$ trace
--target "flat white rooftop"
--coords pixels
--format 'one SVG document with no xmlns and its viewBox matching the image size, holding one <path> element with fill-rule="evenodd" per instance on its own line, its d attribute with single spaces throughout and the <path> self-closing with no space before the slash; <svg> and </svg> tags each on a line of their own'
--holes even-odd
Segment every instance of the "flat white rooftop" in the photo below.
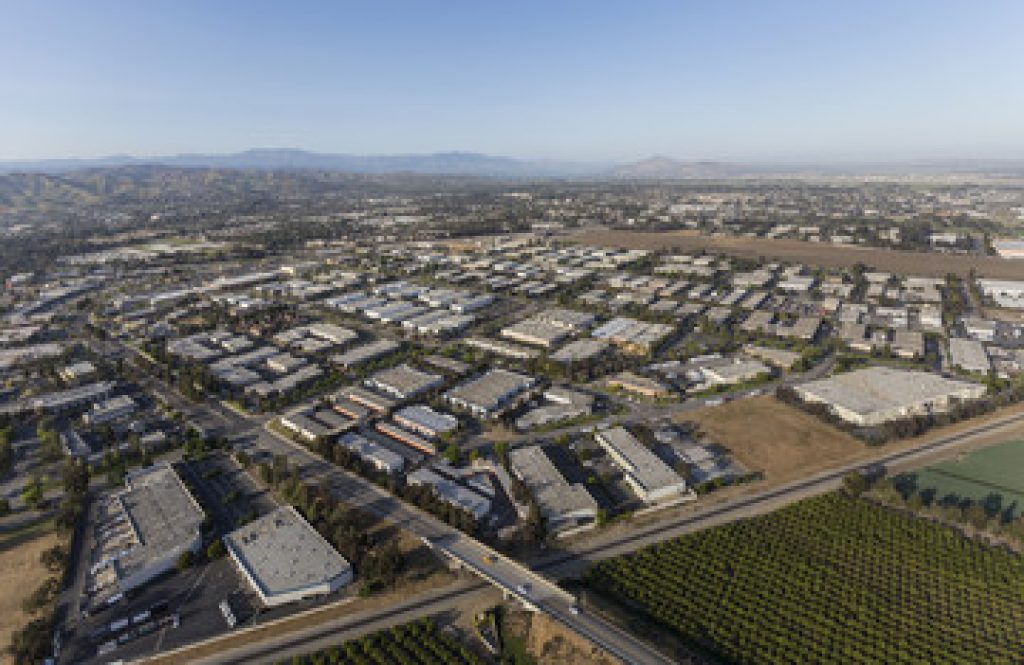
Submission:
<svg viewBox="0 0 1024 665">
<path fill-rule="evenodd" d="M 272 605 L 281 598 L 284 602 L 315 593 L 326 593 L 351 580 L 352 566 L 291 506 L 283 506 L 225 536 L 224 542 L 232 556 L 266 603 Z"/>
</svg>

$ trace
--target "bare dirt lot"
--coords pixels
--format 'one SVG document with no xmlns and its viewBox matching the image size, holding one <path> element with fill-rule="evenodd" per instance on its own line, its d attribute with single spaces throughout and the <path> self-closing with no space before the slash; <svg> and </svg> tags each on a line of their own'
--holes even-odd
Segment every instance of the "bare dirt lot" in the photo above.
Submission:
<svg viewBox="0 0 1024 665">
<path fill-rule="evenodd" d="M 503 638 L 516 644 L 516 647 L 524 649 L 540 665 L 561 665 L 566 662 L 583 665 L 615 665 L 620 662 L 606 653 L 582 637 L 542 614 L 535 614 L 506 608 L 503 624 Z"/>
<path fill-rule="evenodd" d="M 730 450 L 741 464 L 751 471 L 762 471 L 769 482 L 784 481 L 815 471 L 837 466 L 855 457 L 865 449 L 864 443 L 816 418 L 770 396 L 762 396 L 734 401 L 717 407 L 709 407 L 681 414 L 680 419 L 697 423 L 710 440 L 721 444 Z"/>
<path fill-rule="evenodd" d="M 41 552 L 57 543 L 58 537 L 49 525 L 40 525 L 6 533 L 0 532 L 0 651 L 0 663 L 11 663 L 10 656 L 5 652 L 12 633 L 22 627 L 30 618 L 21 611 L 22 600 L 30 594 L 47 578 L 48 573 L 38 560 Z"/>
<path fill-rule="evenodd" d="M 770 396 L 760 396 L 678 414 L 677 420 L 697 423 L 710 440 L 729 448 L 738 460 L 750 471 L 762 471 L 769 487 L 854 462 L 871 460 L 893 451 L 916 447 L 935 439 L 977 427 L 993 419 L 1024 411 L 1024 404 L 1017 404 L 979 418 L 971 419 L 929 431 L 921 436 L 892 442 L 881 447 L 872 447 L 816 418 Z M 969 450 L 1003 441 L 1024 432 L 1024 424 L 1017 425 L 975 438 L 961 450 Z M 935 460 L 947 457 L 953 453 L 936 453 Z"/>
<path fill-rule="evenodd" d="M 787 261 L 831 268 L 849 268 L 859 263 L 881 271 L 913 275 L 941 277 L 951 273 L 965 277 L 974 269 L 980 276 L 1009 279 L 1024 279 L 1024 261 L 989 257 L 901 251 L 865 247 L 836 245 L 795 240 L 706 235 L 695 231 L 650 232 L 603 230 L 578 233 L 571 238 L 582 244 L 633 249 L 668 249 L 687 252 L 705 250 L 742 258 Z"/>
</svg>

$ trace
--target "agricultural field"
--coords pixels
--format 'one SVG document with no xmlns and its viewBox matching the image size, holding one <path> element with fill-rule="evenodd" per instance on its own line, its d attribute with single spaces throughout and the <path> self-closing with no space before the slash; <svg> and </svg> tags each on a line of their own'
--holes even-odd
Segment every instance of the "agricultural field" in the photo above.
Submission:
<svg viewBox="0 0 1024 665">
<path fill-rule="evenodd" d="M 389 665 L 395 663 L 406 665 L 484 665 L 485 661 L 449 635 L 440 631 L 432 619 L 426 618 L 415 622 L 380 631 L 295 659 L 287 661 L 288 665 L 323 665 L 332 664 L 373 665 Z"/>
<path fill-rule="evenodd" d="M 1024 475 L 1020 474 L 1024 466 L 1024 440 L 1015 440 L 965 454 L 958 458 L 942 462 L 925 468 L 920 471 L 904 475 L 913 485 L 915 490 L 922 493 L 931 491 L 934 501 L 941 503 L 983 502 L 994 494 L 1001 496 L 1001 505 L 1007 512 L 1007 518 L 1018 518 L 1024 511 Z"/>
<path fill-rule="evenodd" d="M 963 536 L 958 531 L 840 493 L 834 493 L 797 503 L 773 513 L 696 533 L 597 564 L 586 574 L 586 585 L 605 599 L 613 599 L 710 652 L 739 663 L 1017 663 L 1024 652 L 1024 558 Z"/>
<path fill-rule="evenodd" d="M 763 472 L 765 479 L 772 482 L 789 480 L 851 461 L 865 454 L 865 446 L 861 441 L 817 418 L 770 396 L 761 396 L 733 401 L 719 406 L 707 407 L 680 414 L 679 420 L 694 423 L 713 441 L 726 447 L 749 470 Z"/>
<path fill-rule="evenodd" d="M 853 246 L 846 246 L 789 239 L 776 239 L 756 237 L 712 236 L 693 231 L 646 232 L 642 231 L 606 230 L 578 232 L 573 239 L 584 245 L 687 252 L 698 252 L 702 250 L 743 258 L 788 261 L 829 268 L 851 268 L 859 263 L 887 272 L 925 276 L 944 277 L 950 272 L 966 278 L 973 269 L 980 276 L 1007 279 L 1024 279 L 1024 262 L 987 256 L 949 255 Z"/>
</svg>

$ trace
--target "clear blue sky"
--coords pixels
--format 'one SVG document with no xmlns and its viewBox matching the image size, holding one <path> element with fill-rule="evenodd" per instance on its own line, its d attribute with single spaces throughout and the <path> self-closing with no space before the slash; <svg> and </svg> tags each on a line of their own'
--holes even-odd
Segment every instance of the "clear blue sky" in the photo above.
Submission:
<svg viewBox="0 0 1024 665">
<path fill-rule="evenodd" d="M 0 159 L 232 151 L 253 147 L 296 147 L 326 152 L 395 153 L 465 150 L 517 156 L 596 161 L 629 160 L 659 153 L 685 159 L 812 160 L 832 161 L 932 157 L 1024 157 L 1024 1 L 1018 0 L 749 0 L 578 2 L 555 0 L 293 2 L 158 0 L 0 0 Z"/>
</svg>

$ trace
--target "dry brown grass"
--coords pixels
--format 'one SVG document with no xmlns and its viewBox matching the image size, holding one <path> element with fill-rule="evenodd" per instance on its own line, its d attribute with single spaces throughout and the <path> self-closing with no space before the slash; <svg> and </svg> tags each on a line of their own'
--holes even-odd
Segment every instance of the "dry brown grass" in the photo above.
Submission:
<svg viewBox="0 0 1024 665">
<path fill-rule="evenodd" d="M 819 419 L 784 403 L 771 396 L 761 396 L 733 401 L 716 407 L 709 407 L 679 414 L 678 419 L 697 423 L 702 431 L 712 440 L 728 448 L 742 465 L 752 471 L 762 471 L 769 482 L 782 481 L 840 465 L 855 458 L 865 450 L 865 445 L 854 437 L 831 426 Z"/>
<path fill-rule="evenodd" d="M 855 246 L 845 246 L 795 240 L 720 236 L 711 236 L 693 231 L 648 232 L 604 230 L 578 233 L 572 239 L 583 244 L 634 249 L 670 249 L 676 251 L 693 252 L 704 250 L 742 258 L 786 261 L 830 268 L 849 268 L 861 263 L 878 270 L 895 273 L 941 277 L 951 273 L 966 277 L 973 268 L 981 276 L 1010 279 L 1024 279 L 1024 261 L 987 257 L 901 251 Z"/>
<path fill-rule="evenodd" d="M 769 487 L 847 464 L 870 461 L 895 451 L 918 447 L 937 438 L 948 436 L 976 428 L 996 419 L 1024 412 L 1024 404 L 1012 405 L 987 415 L 931 430 L 920 436 L 891 442 L 881 447 L 873 447 L 811 415 L 769 396 L 760 396 L 677 414 L 676 421 L 696 422 L 710 439 L 730 449 L 739 461 L 751 471 L 762 471 Z M 961 452 L 1004 441 L 1024 433 L 1024 424 L 1017 423 L 973 438 L 960 448 Z M 938 451 L 933 459 L 942 459 L 955 453 Z M 919 460 L 910 465 L 916 467 L 926 463 Z"/>
<path fill-rule="evenodd" d="M 39 561 L 40 553 L 58 543 L 58 538 L 51 528 L 26 530 L 20 533 L 0 535 L 0 650 L 0 662 L 7 663 L 12 662 L 6 651 L 11 635 L 29 621 L 30 617 L 22 612 L 21 607 L 22 601 L 38 587 L 49 575 Z M 23 539 L 24 534 L 32 537 Z"/>
</svg>

